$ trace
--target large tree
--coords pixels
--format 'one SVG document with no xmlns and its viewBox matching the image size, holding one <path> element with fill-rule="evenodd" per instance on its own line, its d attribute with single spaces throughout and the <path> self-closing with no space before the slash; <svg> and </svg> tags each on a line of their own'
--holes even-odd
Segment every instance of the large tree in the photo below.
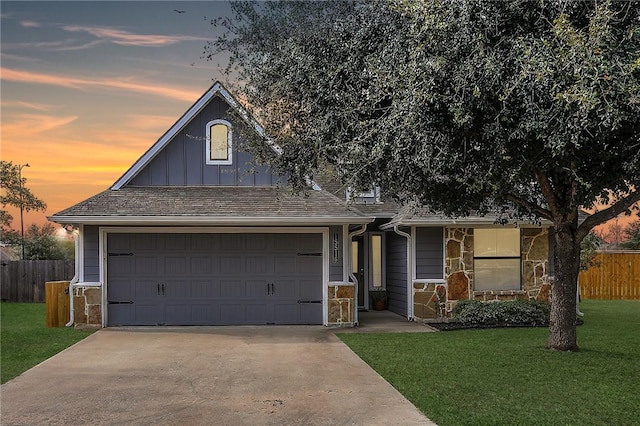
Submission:
<svg viewBox="0 0 640 426">
<path fill-rule="evenodd" d="M 550 220 L 555 240 L 555 277 L 548 348 L 577 351 L 575 291 L 580 263 L 580 243 L 594 226 L 633 208 L 640 199 L 640 20 L 640 4 L 634 1 L 616 2 L 551 0 L 502 2 L 473 0 L 348 1 L 235 3 L 235 19 L 215 22 L 228 26 L 226 35 L 206 45 L 205 56 L 212 58 L 222 50 L 230 54 L 229 69 L 241 81 L 236 87 L 272 138 L 285 149 L 276 166 L 289 173 L 293 186 L 302 187 L 308 178 L 331 165 L 346 184 L 362 188 L 378 183 L 388 195 L 452 215 L 463 215 L 471 211 Z M 609 205 L 579 222 L 579 208 L 591 208 L 597 203 Z"/>
<path fill-rule="evenodd" d="M 21 175 L 21 169 L 25 166 L 15 165 L 11 161 L 0 160 L 0 188 L 2 192 L 0 195 L 0 203 L 3 207 L 0 211 L 0 224 L 3 242 L 17 238 L 17 233 L 10 228 L 14 217 L 4 209 L 8 205 L 18 208 L 22 207 L 23 211 L 32 211 L 30 210 L 42 211 L 46 210 L 46 203 L 35 196 L 26 185 L 27 179 Z"/>
<path fill-rule="evenodd" d="M 47 222 L 40 226 L 36 224 L 31 224 L 26 231 L 25 242 L 25 259 L 34 260 L 73 260 L 75 255 L 74 251 L 75 249 L 73 240 L 61 239 L 56 236 L 56 227 L 51 223 Z"/>
<path fill-rule="evenodd" d="M 636 250 L 640 250 L 640 220 L 635 220 L 626 227 L 624 231 L 627 238 L 620 246 L 625 249 Z"/>
</svg>

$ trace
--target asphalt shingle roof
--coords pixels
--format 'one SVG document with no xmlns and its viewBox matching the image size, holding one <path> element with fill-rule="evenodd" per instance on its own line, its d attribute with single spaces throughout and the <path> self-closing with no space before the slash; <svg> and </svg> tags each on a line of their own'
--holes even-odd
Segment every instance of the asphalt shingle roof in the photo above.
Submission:
<svg viewBox="0 0 640 426">
<path fill-rule="evenodd" d="M 345 204 L 336 197 L 325 191 L 316 191 L 310 190 L 300 194 L 293 194 L 285 188 L 271 187 L 177 186 L 154 186 L 136 187 L 128 186 L 117 190 L 107 190 L 53 215 L 52 220 L 71 217 L 111 218 L 118 217 L 152 217 L 156 216 L 169 217 L 238 218 L 251 219 L 287 217 L 316 219 L 327 218 L 341 218 L 355 220 L 359 223 L 367 221 L 365 216 L 356 209 Z"/>
</svg>

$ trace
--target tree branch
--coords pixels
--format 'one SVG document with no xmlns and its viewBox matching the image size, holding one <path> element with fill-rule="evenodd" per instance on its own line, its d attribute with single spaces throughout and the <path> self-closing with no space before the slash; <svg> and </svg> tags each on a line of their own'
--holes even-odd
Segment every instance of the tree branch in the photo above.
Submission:
<svg viewBox="0 0 640 426">
<path fill-rule="evenodd" d="M 551 184 L 546 174 L 539 170 L 535 170 L 535 176 L 538 183 L 541 189 L 542 194 L 545 198 L 549 206 L 549 211 L 552 216 L 550 219 L 554 217 L 559 215 L 559 209 L 558 207 L 559 201 Z"/>
<path fill-rule="evenodd" d="M 580 239 L 584 238 L 588 234 L 591 229 L 600 224 L 615 217 L 629 209 L 635 203 L 640 201 L 640 191 L 635 190 L 627 196 L 605 209 L 591 215 L 578 226 L 577 234 Z"/>
<path fill-rule="evenodd" d="M 531 211 L 535 212 L 546 219 L 553 220 L 552 212 L 539 206 L 538 205 L 527 200 L 523 198 L 512 194 L 508 194 L 505 198 L 510 201 L 514 203 L 522 206 Z"/>
</svg>

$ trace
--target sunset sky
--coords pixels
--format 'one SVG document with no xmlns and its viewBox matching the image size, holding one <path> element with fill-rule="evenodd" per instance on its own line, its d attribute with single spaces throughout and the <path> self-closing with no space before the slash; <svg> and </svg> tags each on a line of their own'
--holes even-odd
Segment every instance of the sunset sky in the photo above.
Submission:
<svg viewBox="0 0 640 426">
<path fill-rule="evenodd" d="M 1 159 L 18 164 L 30 163 L 23 173 L 32 192 L 48 204 L 46 213 L 25 213 L 25 224 L 46 222 L 46 217 L 106 189 L 115 181 L 217 80 L 225 80 L 216 63 L 201 59 L 205 43 L 221 31 L 210 24 L 213 18 L 231 15 L 227 2 L 190 2 L 174 1 L 152 2 L 107 2 L 101 1 L 59 2 L 3 1 L 1 5 Z M 19 214 L 9 209 L 14 217 L 13 227 L 19 227 Z"/>
<path fill-rule="evenodd" d="M 48 211 L 25 213 L 25 224 L 46 222 L 46 217 L 108 188 L 217 80 L 225 81 L 216 61 L 210 63 L 201 58 L 206 42 L 215 38 L 222 29 L 211 26 L 211 19 L 232 14 L 228 2 L 193 2 L 185 1 L 137 2 L 91 1 L 59 2 L 4 1 L 0 2 L 1 20 L 1 71 L 1 158 L 16 164 L 30 163 L 23 173 L 32 192 L 47 203 Z M 13 227 L 19 227 L 19 213 L 9 208 L 14 217 Z M 631 218 L 622 218 L 619 223 L 626 224 Z"/>
</svg>

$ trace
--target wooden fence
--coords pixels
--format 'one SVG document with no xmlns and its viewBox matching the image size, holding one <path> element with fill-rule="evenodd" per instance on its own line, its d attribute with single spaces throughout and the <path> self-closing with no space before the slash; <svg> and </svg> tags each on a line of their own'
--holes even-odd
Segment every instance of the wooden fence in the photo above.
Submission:
<svg viewBox="0 0 640 426">
<path fill-rule="evenodd" d="M 0 264 L 0 298 L 4 301 L 25 303 L 23 302 L 45 302 L 45 282 L 52 281 L 69 281 L 74 277 L 74 260 L 25 260 L 23 261 L 2 261 Z"/>
<path fill-rule="evenodd" d="M 621 299 L 630 300 L 640 300 L 640 251 L 632 252 L 627 251 L 623 252 L 602 252 L 597 255 L 595 259 L 596 265 L 580 273 L 579 277 L 580 293 L 582 298 L 586 299 L 609 300 Z"/>
</svg>

